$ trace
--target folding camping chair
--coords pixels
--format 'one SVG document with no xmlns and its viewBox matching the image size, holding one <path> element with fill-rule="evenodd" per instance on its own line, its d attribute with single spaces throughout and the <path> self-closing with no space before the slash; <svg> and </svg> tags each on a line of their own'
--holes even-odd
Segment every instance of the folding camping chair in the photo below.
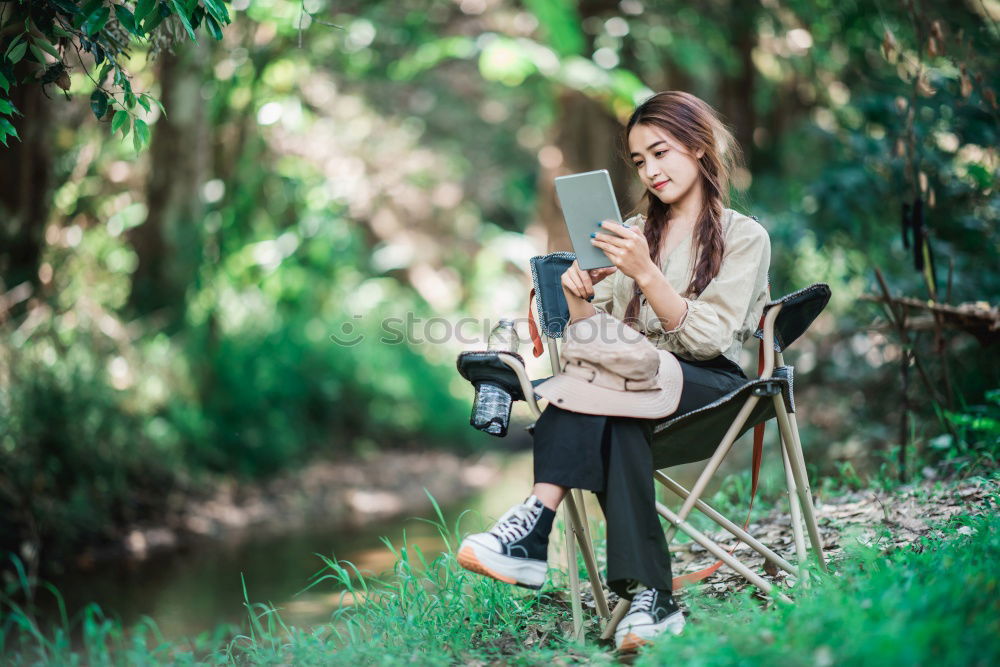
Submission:
<svg viewBox="0 0 1000 667">
<path fill-rule="evenodd" d="M 693 540 L 764 593 L 772 594 L 772 585 L 686 520 L 695 508 L 777 567 L 799 578 L 800 570 L 744 530 L 700 499 L 705 488 L 740 435 L 772 418 L 777 417 L 798 567 L 807 561 L 802 521 L 821 569 L 826 567 L 795 417 L 792 367 L 784 364 L 782 352 L 801 335 L 828 303 L 831 289 L 820 282 L 766 304 L 761 325 L 755 336 L 761 340 L 761 361 L 756 378 L 712 403 L 687 414 L 666 419 L 655 426 L 652 443 L 655 479 L 684 501 L 676 513 L 657 501 L 655 510 L 669 522 L 668 542 L 679 528 Z M 597 612 L 604 622 L 603 639 L 611 636 L 630 605 L 623 600 L 611 614 L 597 565 L 581 490 L 572 488 L 564 499 L 564 522 L 575 636 L 582 638 L 583 622 L 576 549 L 578 545 L 591 583 Z M 542 355 L 541 338 L 545 340 L 553 374 L 561 372 L 556 342 L 570 317 L 559 278 L 576 257 L 573 253 L 558 252 L 530 259 L 541 337 L 535 336 L 535 356 Z M 529 381 L 521 355 L 502 352 L 463 352 L 458 359 L 458 371 L 472 383 L 493 382 L 507 389 L 515 399 L 525 400 L 536 419 L 542 414 L 532 387 L 545 379 Z M 663 473 L 661 468 L 707 459 L 708 463 L 690 491 Z M 756 487 L 762 438 L 759 434 L 754 441 L 753 491 Z"/>
</svg>

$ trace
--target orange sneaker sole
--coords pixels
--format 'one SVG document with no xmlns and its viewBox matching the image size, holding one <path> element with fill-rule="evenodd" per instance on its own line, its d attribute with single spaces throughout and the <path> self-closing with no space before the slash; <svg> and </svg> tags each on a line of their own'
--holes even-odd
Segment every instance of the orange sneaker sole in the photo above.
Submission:
<svg viewBox="0 0 1000 667">
<path fill-rule="evenodd" d="M 475 572 L 509 584 L 518 584 L 516 580 L 510 577 L 502 575 L 493 571 L 481 563 L 477 557 L 472 547 L 468 546 L 461 548 L 456 558 L 462 567 L 473 572 Z"/>
<path fill-rule="evenodd" d="M 648 640 L 644 639 L 633 633 L 629 633 L 624 636 L 621 646 L 617 650 L 621 652 L 632 652 L 637 650 L 642 646 L 650 643 Z"/>
</svg>

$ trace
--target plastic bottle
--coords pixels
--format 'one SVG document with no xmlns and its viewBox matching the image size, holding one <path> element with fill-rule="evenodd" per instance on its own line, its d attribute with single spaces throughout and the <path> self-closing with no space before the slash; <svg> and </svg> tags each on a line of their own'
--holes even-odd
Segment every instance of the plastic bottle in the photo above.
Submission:
<svg viewBox="0 0 1000 667">
<path fill-rule="evenodd" d="M 476 428 L 499 437 L 506 436 L 512 405 L 512 397 L 504 388 L 489 382 L 483 382 L 477 388 L 470 422 Z M 490 333 L 488 344 L 488 350 L 516 353 L 519 342 L 513 320 L 504 318 L 500 320 Z"/>
</svg>

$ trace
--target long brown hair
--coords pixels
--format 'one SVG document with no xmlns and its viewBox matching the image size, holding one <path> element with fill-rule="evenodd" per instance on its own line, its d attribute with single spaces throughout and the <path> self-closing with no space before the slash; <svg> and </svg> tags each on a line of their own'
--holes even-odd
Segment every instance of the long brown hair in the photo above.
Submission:
<svg viewBox="0 0 1000 667">
<path fill-rule="evenodd" d="M 698 97 L 682 91 L 663 91 L 652 96 L 636 108 L 626 125 L 623 137 L 623 156 L 631 164 L 628 146 L 628 135 L 637 124 L 654 126 L 667 132 L 693 155 L 702 149 L 705 153 L 698 160 L 703 196 L 703 206 L 694 227 L 696 264 L 692 278 L 683 295 L 690 297 L 699 295 L 719 272 L 724 251 L 722 220 L 723 208 L 729 204 L 729 182 L 734 169 L 742 164 L 740 150 L 732 135 L 713 108 Z M 646 222 L 643 230 L 650 250 L 650 258 L 656 266 L 660 266 L 661 240 L 670 221 L 672 208 L 646 190 L 644 196 L 646 203 Z M 638 316 L 640 291 L 636 289 L 626 309 L 625 322 L 635 324 Z"/>
</svg>

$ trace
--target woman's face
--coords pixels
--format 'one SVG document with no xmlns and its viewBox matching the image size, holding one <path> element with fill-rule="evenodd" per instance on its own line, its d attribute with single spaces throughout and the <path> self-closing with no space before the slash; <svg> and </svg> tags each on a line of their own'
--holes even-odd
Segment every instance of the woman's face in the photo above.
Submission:
<svg viewBox="0 0 1000 667">
<path fill-rule="evenodd" d="M 630 155 L 645 188 L 654 196 L 666 204 L 676 203 L 688 195 L 699 181 L 700 175 L 698 160 L 704 153 L 703 149 L 693 154 L 662 128 L 646 124 L 638 124 L 630 131 L 628 139 Z"/>
</svg>

